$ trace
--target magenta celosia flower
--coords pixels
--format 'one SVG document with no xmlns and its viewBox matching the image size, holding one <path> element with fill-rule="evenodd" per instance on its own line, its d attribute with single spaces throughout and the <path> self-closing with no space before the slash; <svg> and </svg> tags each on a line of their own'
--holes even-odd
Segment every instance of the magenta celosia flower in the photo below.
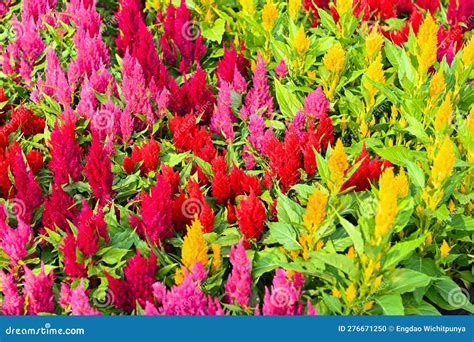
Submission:
<svg viewBox="0 0 474 342">
<path fill-rule="evenodd" d="M 218 82 L 223 81 L 230 83 L 234 82 L 234 87 L 236 87 L 235 80 L 238 79 L 243 79 L 243 76 L 247 76 L 247 69 L 249 65 L 249 61 L 243 56 L 242 51 L 246 49 L 242 43 L 240 47 L 240 51 L 238 53 L 231 43 L 228 50 L 224 43 L 224 53 L 222 57 L 217 64 L 216 72 L 217 76 Z M 245 79 L 244 82 L 245 85 Z"/>
<path fill-rule="evenodd" d="M 47 276 L 44 270 L 44 265 L 42 262 L 40 271 L 38 275 L 35 275 L 26 265 L 24 268 L 25 272 L 24 279 L 24 288 L 23 290 L 27 305 L 27 315 L 36 315 L 40 313 L 54 313 L 55 309 L 53 289 L 54 275 L 52 270 Z"/>
<path fill-rule="evenodd" d="M 94 255 L 99 250 L 99 238 L 103 239 L 105 243 L 109 243 L 109 237 L 106 224 L 104 220 L 103 210 L 100 207 L 95 215 L 93 210 L 89 208 L 86 201 L 83 201 L 82 209 L 77 221 L 77 246 L 82 253 L 88 258 Z"/>
<path fill-rule="evenodd" d="M 230 252 L 230 261 L 232 265 L 232 271 L 225 285 L 226 296 L 227 300 L 231 304 L 235 302 L 242 307 L 245 308 L 248 304 L 250 296 L 251 284 L 251 264 L 246 252 L 244 245 L 244 240 L 241 240 L 237 246 L 232 246 Z"/>
<path fill-rule="evenodd" d="M 248 93 L 245 99 L 245 104 L 242 108 L 240 113 L 241 117 L 245 120 L 254 114 L 266 117 L 271 117 L 273 113 L 274 107 L 273 98 L 269 92 L 269 88 L 267 76 L 266 65 L 264 59 L 258 54 L 256 66 L 252 80 L 253 82 L 253 87 Z"/>
<path fill-rule="evenodd" d="M 83 315 L 94 316 L 101 315 L 101 313 L 96 309 L 92 307 L 89 301 L 89 297 L 87 295 L 84 287 L 83 280 L 82 278 L 76 288 L 70 290 L 68 298 L 69 300 L 71 310 L 71 314 L 75 316 Z"/>
<path fill-rule="evenodd" d="M 64 271 L 68 277 L 73 278 L 78 278 L 87 276 L 87 271 L 85 265 L 77 260 L 77 243 L 75 238 L 72 233 L 68 232 L 65 239 L 58 249 L 63 253 L 63 257 Z"/>
<path fill-rule="evenodd" d="M 65 121 L 60 127 L 57 121 L 51 133 L 51 148 L 51 160 L 49 164 L 49 168 L 53 174 L 53 179 L 55 184 L 60 185 L 69 183 L 69 176 L 74 181 L 79 181 L 82 177 L 82 168 L 83 168 L 81 159 L 83 152 L 75 137 L 75 123 L 70 121 Z"/>
<path fill-rule="evenodd" d="M 21 209 L 17 216 L 20 219 L 26 223 L 31 223 L 34 209 L 41 205 L 43 198 L 41 189 L 32 172 L 26 165 L 20 145 L 16 142 L 11 147 L 9 152 L 10 154 L 10 167 L 15 181 L 16 195 L 16 199 L 20 205 Z"/>
<path fill-rule="evenodd" d="M 9 7 L 11 3 L 11 0 L 5 0 L 0 2 L 0 19 L 2 19 L 4 15 L 8 12 Z"/>
<path fill-rule="evenodd" d="M 252 146 L 256 148 L 259 153 L 264 153 L 265 130 L 266 128 L 265 122 L 262 116 L 254 113 L 255 114 L 250 115 L 249 126 L 249 135 L 248 140 L 252 145 Z"/>
<path fill-rule="evenodd" d="M 3 300 L 0 304 L 0 308 L 4 316 L 5 315 L 24 315 L 24 308 L 23 310 L 24 303 L 24 297 L 18 293 L 18 289 L 12 274 L 6 273 L 0 270 L 1 284 L 2 284 L 1 289 L 3 293 Z"/>
<path fill-rule="evenodd" d="M 135 256 L 128 260 L 127 264 L 124 269 L 124 280 L 116 279 L 107 274 L 106 274 L 109 284 L 109 288 L 113 295 L 114 301 L 114 305 L 127 313 L 131 313 L 136 307 L 137 303 L 143 307 L 144 307 L 147 301 L 153 301 L 152 286 L 155 280 L 155 273 L 157 269 L 156 256 L 152 251 L 150 254 L 150 259 L 148 260 L 137 251 Z"/>
<path fill-rule="evenodd" d="M 37 25 L 41 24 L 41 20 L 46 13 L 56 7 L 56 0 L 41 0 L 37 1 L 33 0 L 26 0 L 22 2 L 22 20 L 28 20 L 32 19 Z"/>
<path fill-rule="evenodd" d="M 79 115 L 85 117 L 90 118 L 95 111 L 97 105 L 97 101 L 94 90 L 91 85 L 88 76 L 86 75 L 83 80 L 79 98 L 79 102 L 76 109 Z"/>
<path fill-rule="evenodd" d="M 73 0 L 66 3 L 66 12 L 69 16 L 70 19 L 74 22 L 76 27 L 84 30 L 92 37 L 93 37 L 99 34 L 101 22 L 101 18 L 99 14 L 96 9 L 95 1 Z"/>
<path fill-rule="evenodd" d="M 307 299 L 307 315 L 318 315 L 318 313 L 316 309 L 315 307 L 314 309 L 314 307 L 309 299 Z"/>
<path fill-rule="evenodd" d="M 141 201 L 139 213 L 142 219 L 137 222 L 139 234 L 143 236 L 145 239 L 149 239 L 152 244 L 159 245 L 162 240 L 173 236 L 172 213 L 172 195 L 170 185 L 162 175 L 158 175 L 156 183 L 152 188 L 150 194 L 144 192 L 141 196 Z"/>
<path fill-rule="evenodd" d="M 86 157 L 86 163 L 84 168 L 84 172 L 92 190 L 94 197 L 102 204 L 111 199 L 113 195 L 112 186 L 113 181 L 112 164 L 110 158 L 111 153 L 102 145 L 97 135 L 93 131 L 92 138 L 92 143 Z"/>
<path fill-rule="evenodd" d="M 28 255 L 27 245 L 30 244 L 33 237 L 33 231 L 30 225 L 27 224 L 19 218 L 17 228 L 10 227 L 5 221 L 5 213 L 0 218 L 0 245 L 2 249 L 10 258 L 10 264 L 12 268 L 17 265 L 18 261 Z M 0 211 L 4 212 L 6 209 L 0 204 Z"/>
<path fill-rule="evenodd" d="M 304 101 L 304 110 L 305 114 L 315 119 L 319 119 L 324 116 L 326 116 L 330 104 L 323 92 L 320 85 L 316 90 L 312 92 L 307 95 Z"/>
<path fill-rule="evenodd" d="M 301 274 L 297 272 L 294 273 L 293 279 L 289 278 L 287 273 L 284 269 L 278 268 L 275 273 L 272 286 L 271 291 L 266 287 L 263 306 L 263 315 L 302 315 L 302 303 L 300 299 L 301 292 L 304 280 Z"/>
<path fill-rule="evenodd" d="M 288 71 L 286 63 L 284 59 L 281 59 L 279 63 L 276 66 L 274 70 L 278 78 L 279 79 L 280 79 L 286 76 Z"/>
<path fill-rule="evenodd" d="M 70 231 L 68 220 L 74 222 L 78 212 L 73 198 L 68 195 L 59 185 L 53 185 L 51 195 L 46 198 L 44 202 L 44 208 L 42 218 L 43 227 L 53 230 L 57 227 L 63 231 Z M 39 232 L 44 233 L 44 229 Z"/>
<path fill-rule="evenodd" d="M 68 83 L 64 72 L 62 69 L 57 56 L 52 46 L 50 46 L 46 55 L 46 81 L 43 83 L 41 79 L 38 80 L 38 87 L 40 91 L 49 96 L 54 98 L 58 102 L 62 104 L 66 107 L 71 103 L 71 90 Z"/>
<path fill-rule="evenodd" d="M 232 142 L 234 138 L 234 133 L 232 125 L 232 122 L 235 118 L 232 112 L 231 107 L 231 91 L 229 83 L 221 80 L 217 104 L 216 108 L 211 119 L 211 128 L 215 133 L 222 134 L 228 141 Z"/>
<path fill-rule="evenodd" d="M 245 79 L 239 71 L 237 67 L 238 66 L 235 66 L 234 75 L 232 86 L 234 91 L 240 94 L 242 94 L 246 92 L 247 88 L 247 84 Z"/>
<path fill-rule="evenodd" d="M 180 285 L 174 286 L 168 291 L 163 283 L 157 281 L 153 286 L 153 294 L 159 306 L 158 309 L 150 303 L 145 313 L 151 315 L 161 314 L 166 315 L 223 315 L 224 313 L 218 300 L 207 295 L 199 288 L 199 281 L 196 280 L 192 273 L 186 273 L 185 277 Z"/>
<path fill-rule="evenodd" d="M 292 129 L 296 132 L 300 140 L 304 139 L 305 131 L 305 127 L 306 117 L 304 113 L 300 110 L 295 114 L 295 115 L 292 122 L 291 121 L 290 128 Z"/>
<path fill-rule="evenodd" d="M 248 170 L 254 169 L 256 165 L 255 155 L 248 149 L 247 145 L 244 145 L 243 148 L 242 157 L 245 161 L 245 168 Z"/>
</svg>

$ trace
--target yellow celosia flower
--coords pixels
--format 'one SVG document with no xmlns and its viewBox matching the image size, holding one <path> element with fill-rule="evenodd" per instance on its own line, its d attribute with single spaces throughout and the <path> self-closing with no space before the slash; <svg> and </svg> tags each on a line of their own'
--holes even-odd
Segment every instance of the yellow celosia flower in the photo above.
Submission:
<svg viewBox="0 0 474 342">
<path fill-rule="evenodd" d="M 368 311 L 372 309 L 374 302 L 372 299 L 371 301 L 367 302 L 364 306 L 364 311 Z"/>
<path fill-rule="evenodd" d="M 463 64 L 467 67 L 473 62 L 474 58 L 474 38 L 471 38 L 469 42 L 464 48 L 462 59 Z"/>
<path fill-rule="evenodd" d="M 450 200 L 448 204 L 448 208 L 451 214 L 454 213 L 454 212 L 456 208 L 455 204 L 453 200 L 454 199 L 450 199 Z"/>
<path fill-rule="evenodd" d="M 436 131 L 439 132 L 451 123 L 451 119 L 453 111 L 453 107 L 451 98 L 452 96 L 452 92 L 451 90 L 447 93 L 446 97 L 442 103 L 436 114 L 436 116 L 434 126 Z"/>
<path fill-rule="evenodd" d="M 311 195 L 308 200 L 306 211 L 304 218 L 304 222 L 306 227 L 311 234 L 315 233 L 314 232 L 323 221 L 325 217 L 326 212 L 326 208 L 328 197 L 328 193 L 319 190 L 315 190 Z"/>
<path fill-rule="evenodd" d="M 342 296 L 341 292 L 335 287 L 332 289 L 332 293 L 333 297 L 340 299 Z"/>
<path fill-rule="evenodd" d="M 325 55 L 323 59 L 323 63 L 326 68 L 332 72 L 337 75 L 342 71 L 345 59 L 345 52 L 340 43 L 337 43 L 328 50 Z"/>
<path fill-rule="evenodd" d="M 466 124 L 471 135 L 474 139 L 474 106 L 472 106 L 470 110 L 469 114 L 466 119 Z"/>
<path fill-rule="evenodd" d="M 302 6 L 302 1 L 300 0 L 288 0 L 288 12 L 291 20 L 294 21 L 295 21 L 297 17 Z"/>
<path fill-rule="evenodd" d="M 324 241 L 322 240 L 318 240 L 318 241 L 315 246 L 314 248 L 317 252 L 317 250 L 321 250 L 324 246 Z"/>
<path fill-rule="evenodd" d="M 368 68 L 366 73 L 366 77 L 376 82 L 381 83 L 385 83 L 385 77 L 383 69 L 382 58 L 381 54 L 379 53 L 375 60 L 370 64 Z M 378 88 L 369 83 L 365 78 L 362 83 L 364 87 L 368 90 L 370 102 L 368 106 L 372 106 L 374 103 L 374 98 L 378 91 Z"/>
<path fill-rule="evenodd" d="M 273 0 L 268 0 L 264 6 L 263 8 L 262 15 L 262 20 L 264 29 L 268 32 L 270 32 L 273 26 L 273 24 L 278 15 L 277 7 L 276 6 L 272 1 Z"/>
<path fill-rule="evenodd" d="M 188 226 L 187 233 L 184 239 L 181 254 L 182 252 L 182 262 L 185 267 L 189 270 L 191 270 L 195 263 L 199 261 L 205 266 L 207 265 L 208 261 L 208 254 L 207 256 L 208 247 L 205 240 L 203 236 L 203 228 L 201 222 L 196 217 L 190 226 Z"/>
<path fill-rule="evenodd" d="M 242 11 L 247 14 L 252 15 L 254 14 L 255 9 L 253 0 L 239 0 L 239 2 L 242 8 Z"/>
<path fill-rule="evenodd" d="M 418 64 L 418 71 L 420 79 L 425 75 L 430 67 L 435 63 L 437 56 L 437 33 L 438 29 L 437 25 L 434 21 L 429 11 L 428 11 L 424 20 L 419 29 L 417 37 L 417 42 L 419 49 L 417 56 Z"/>
<path fill-rule="evenodd" d="M 367 36 L 365 44 L 367 60 L 372 61 L 374 57 L 378 55 L 383 45 L 384 41 L 382 34 L 380 34 L 378 29 L 378 25 L 376 24 L 371 30 L 369 35 Z"/>
<path fill-rule="evenodd" d="M 310 42 L 309 38 L 306 36 L 304 31 L 304 27 L 301 25 L 298 30 L 297 33 L 293 39 L 292 43 L 292 47 L 296 50 L 299 55 L 302 55 L 309 48 Z"/>
<path fill-rule="evenodd" d="M 348 287 L 345 292 L 346 296 L 346 301 L 349 303 L 353 302 L 356 297 L 356 291 L 355 284 L 353 283 L 351 283 Z"/>
<path fill-rule="evenodd" d="M 393 224 L 395 220 L 397 212 L 397 201 L 399 189 L 398 189 L 395 175 L 392 167 L 385 169 L 380 178 L 379 183 L 379 193 L 378 195 L 379 199 L 377 211 L 375 219 L 375 237 L 377 242 L 384 236 L 386 235 Z"/>
<path fill-rule="evenodd" d="M 446 137 L 437 154 L 434 160 L 433 165 L 431 171 L 431 182 L 434 188 L 439 188 L 441 184 L 452 172 L 454 165 L 455 161 L 455 157 L 453 147 L 449 136 Z"/>
<path fill-rule="evenodd" d="M 221 262 L 221 247 L 219 244 L 213 243 L 211 246 L 213 253 L 213 261 L 212 266 L 214 270 L 215 270 L 219 269 Z"/>
<path fill-rule="evenodd" d="M 404 170 L 404 168 L 400 168 L 399 174 L 395 177 L 395 186 L 397 187 L 399 196 L 403 197 L 407 196 L 409 188 L 408 180 L 406 174 Z"/>
<path fill-rule="evenodd" d="M 354 259 L 355 257 L 355 250 L 353 246 L 352 246 L 348 249 L 348 253 L 347 251 L 346 256 L 347 256 L 351 259 Z"/>
<path fill-rule="evenodd" d="M 153 0 L 153 6 L 155 10 L 155 11 L 159 12 L 157 11 L 161 11 L 161 7 L 160 0 Z"/>
<path fill-rule="evenodd" d="M 373 284 L 373 288 L 376 289 L 379 287 L 382 281 L 383 277 L 381 274 L 380 276 L 376 277 Z"/>
<path fill-rule="evenodd" d="M 349 11 L 352 7 L 352 0 L 338 0 L 336 6 L 337 11 L 340 16 L 341 14 L 341 16 Z"/>
<path fill-rule="evenodd" d="M 425 244 L 429 246 L 430 245 L 432 244 L 432 236 L 431 232 L 428 232 L 428 233 L 425 240 Z"/>
<path fill-rule="evenodd" d="M 310 238 L 308 234 L 301 234 L 298 239 L 300 244 L 303 248 L 302 252 L 302 256 L 304 260 L 308 260 L 310 257 L 309 253 L 310 249 Z"/>
<path fill-rule="evenodd" d="M 440 67 L 435 74 L 431 80 L 430 85 L 430 96 L 432 99 L 437 97 L 437 96 L 441 94 L 446 87 L 446 84 L 444 74 L 444 70 L 442 66 L 440 66 Z"/>
<path fill-rule="evenodd" d="M 447 240 L 443 240 L 443 242 L 440 248 L 440 252 L 442 257 L 445 257 L 449 256 L 450 251 L 452 247 L 450 247 L 446 241 Z"/>
<path fill-rule="evenodd" d="M 339 192 L 340 189 L 344 181 L 344 176 L 347 169 L 349 167 L 347 155 L 345 152 L 344 147 L 341 140 L 339 138 L 336 143 L 335 147 L 331 154 L 329 158 L 328 165 L 330 173 L 330 185 L 333 192 Z"/>
</svg>

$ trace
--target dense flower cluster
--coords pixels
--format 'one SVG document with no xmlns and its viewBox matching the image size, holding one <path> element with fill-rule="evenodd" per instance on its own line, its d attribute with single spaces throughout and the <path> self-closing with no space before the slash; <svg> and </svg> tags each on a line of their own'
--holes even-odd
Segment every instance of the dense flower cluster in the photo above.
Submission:
<svg viewBox="0 0 474 342">
<path fill-rule="evenodd" d="M 474 312 L 466 297 L 455 303 L 446 295 L 472 283 L 471 265 L 474 198 L 474 108 L 472 104 L 474 69 L 473 6 L 470 0 L 371 0 L 207 1 L 203 4 L 187 2 L 120 0 L 116 7 L 91 0 L 22 0 L 20 7 L 7 0 L 0 2 L 0 310 L 5 315 L 61 314 L 66 315 L 193 315 L 438 314 L 457 309 Z"/>
</svg>

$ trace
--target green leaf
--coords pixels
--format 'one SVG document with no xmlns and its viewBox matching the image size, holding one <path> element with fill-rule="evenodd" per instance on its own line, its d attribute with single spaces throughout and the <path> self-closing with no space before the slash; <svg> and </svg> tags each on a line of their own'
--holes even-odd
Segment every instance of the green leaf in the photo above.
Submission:
<svg viewBox="0 0 474 342">
<path fill-rule="evenodd" d="M 431 281 L 431 277 L 419 272 L 409 269 L 402 268 L 394 270 L 390 275 L 384 279 L 389 285 L 383 288 L 384 292 L 395 294 L 402 294 L 408 292 L 412 292 L 416 289 L 420 287 L 424 287 L 428 285 Z"/>
<path fill-rule="evenodd" d="M 108 264 L 113 265 L 118 263 L 129 251 L 128 249 L 115 248 L 111 248 L 106 250 L 102 256 L 102 261 L 103 261 Z M 100 250 L 97 254 L 98 255 L 102 255 L 101 251 Z"/>
<path fill-rule="evenodd" d="M 298 225 L 302 225 L 303 221 L 304 209 L 299 205 L 295 202 L 291 200 L 285 195 L 280 193 L 277 200 L 277 211 L 278 221 L 289 224 L 293 226 Z"/>
<path fill-rule="evenodd" d="M 281 252 L 278 248 L 267 248 L 267 249 L 255 253 L 255 255 L 252 270 L 252 275 L 255 280 L 265 273 L 270 272 L 277 268 L 282 262 L 286 262 L 286 258 Z"/>
<path fill-rule="evenodd" d="M 296 112 L 302 108 L 302 104 L 301 103 L 293 92 L 291 92 L 283 85 L 277 80 L 275 80 L 275 90 L 277 101 L 279 105 L 281 112 L 285 117 L 292 120 Z"/>
<path fill-rule="evenodd" d="M 418 247 L 425 241 L 425 237 L 423 236 L 416 239 L 407 241 L 400 242 L 398 243 L 390 249 L 383 263 L 383 268 L 388 269 L 397 265 L 401 261 L 409 257 L 417 247 Z"/>
<path fill-rule="evenodd" d="M 401 296 L 398 294 L 393 294 L 389 295 L 376 296 L 375 301 L 380 305 L 383 311 L 384 315 L 404 315 L 404 308 Z"/>
<path fill-rule="evenodd" d="M 214 41 L 220 44 L 222 40 L 223 35 L 225 31 L 225 20 L 221 18 L 218 18 L 214 23 L 214 27 L 203 27 L 202 31 L 201 33 L 203 37 L 210 41 Z"/>
<path fill-rule="evenodd" d="M 310 256 L 315 258 L 323 262 L 328 265 L 330 265 L 338 269 L 347 274 L 351 277 L 356 277 L 359 272 L 354 263 L 350 258 L 345 255 L 334 253 L 328 253 L 325 251 L 317 251 L 313 252 L 310 252 Z"/>
<path fill-rule="evenodd" d="M 339 220 L 341 224 L 351 239 L 354 245 L 354 247 L 358 254 L 361 255 L 364 251 L 364 245 L 361 232 L 351 223 L 338 214 Z"/>
<path fill-rule="evenodd" d="M 295 229 L 291 225 L 281 222 L 271 222 L 268 224 L 271 237 L 283 246 L 286 250 L 298 250 L 302 248 L 300 244 L 298 243 L 297 238 L 297 233 Z"/>
<path fill-rule="evenodd" d="M 437 316 L 441 315 L 439 311 L 432 305 L 424 301 L 422 301 L 419 303 L 409 302 L 408 304 L 404 303 L 405 311 L 405 315 L 426 315 Z"/>
</svg>

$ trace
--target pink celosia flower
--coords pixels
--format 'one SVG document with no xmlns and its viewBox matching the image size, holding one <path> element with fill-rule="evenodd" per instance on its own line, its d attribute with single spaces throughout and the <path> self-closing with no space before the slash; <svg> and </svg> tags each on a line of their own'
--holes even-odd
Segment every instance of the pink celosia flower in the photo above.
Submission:
<svg viewBox="0 0 474 342">
<path fill-rule="evenodd" d="M 69 296 L 70 302 L 71 312 L 73 316 L 85 315 L 92 316 L 101 315 L 101 313 L 96 309 L 92 307 L 89 301 L 89 297 L 87 296 L 85 288 L 84 289 L 83 278 L 81 280 L 75 289 L 70 289 L 70 298 Z"/>
<path fill-rule="evenodd" d="M 316 309 L 314 307 L 309 299 L 307 299 L 307 315 L 318 315 L 318 313 Z"/>
<path fill-rule="evenodd" d="M 110 158 L 111 154 L 101 143 L 97 135 L 93 131 L 92 138 L 92 144 L 86 157 L 86 163 L 84 168 L 84 172 L 92 190 L 94 197 L 102 204 L 111 199 L 113 195 L 112 188 L 113 179 L 112 166 Z"/>
<path fill-rule="evenodd" d="M 240 113 L 241 117 L 245 120 L 252 115 L 257 114 L 266 117 L 271 117 L 273 113 L 274 107 L 273 98 L 269 92 L 269 88 L 267 76 L 266 65 L 264 59 L 258 54 L 256 66 L 252 80 L 254 85 L 245 98 L 245 104 L 242 108 Z"/>
<path fill-rule="evenodd" d="M 302 304 L 299 298 L 301 294 L 302 287 L 304 283 L 304 280 L 301 274 L 296 272 L 293 277 L 293 279 L 290 279 L 286 271 L 278 267 L 275 274 L 270 292 L 268 288 L 265 289 L 265 293 L 263 307 L 263 315 L 302 315 Z"/>
<path fill-rule="evenodd" d="M 16 141 L 10 149 L 10 166 L 15 182 L 16 194 L 16 198 L 21 206 L 22 211 L 18 214 L 18 218 L 28 224 L 32 221 L 34 209 L 42 204 L 43 198 L 41 189 L 32 172 L 27 166 L 24 160 L 20 145 Z"/>
<path fill-rule="evenodd" d="M 216 72 L 217 74 L 218 82 L 223 81 L 230 83 L 234 81 L 234 87 L 236 86 L 235 82 L 236 78 L 242 78 L 247 75 L 247 69 L 249 65 L 249 61 L 243 56 L 242 51 L 245 49 L 242 43 L 239 54 L 231 43 L 229 50 L 224 44 L 224 54 L 217 64 Z"/>
<path fill-rule="evenodd" d="M 286 76 L 288 71 L 286 63 L 284 59 L 281 59 L 279 63 L 276 66 L 274 70 L 278 78 L 279 79 L 280 79 Z"/>
<path fill-rule="evenodd" d="M 233 90 L 238 93 L 241 94 L 245 93 L 247 89 L 247 84 L 245 79 L 242 75 L 237 68 L 237 66 L 235 66 L 233 83 L 232 84 Z"/>
<path fill-rule="evenodd" d="M 10 264 L 12 268 L 17 265 L 18 261 L 28 255 L 27 245 L 31 243 L 33 236 L 33 229 L 19 218 L 17 228 L 10 227 L 5 221 L 5 215 L 3 212 L 0 218 L 0 245 L 2 249 L 10 258 Z M 6 209 L 0 204 L 0 211 L 5 212 Z"/>
<path fill-rule="evenodd" d="M 323 92 L 320 85 L 316 90 L 307 95 L 304 101 L 304 110 L 305 114 L 315 119 L 319 119 L 324 116 L 326 116 L 327 112 L 329 108 L 329 102 Z"/>
<path fill-rule="evenodd" d="M 262 116 L 254 113 L 250 115 L 249 126 L 249 135 L 248 140 L 252 145 L 252 146 L 256 148 L 259 153 L 264 153 L 264 149 L 265 133 L 266 127 L 265 122 Z"/>
<path fill-rule="evenodd" d="M 230 261 L 232 265 L 232 271 L 225 285 L 225 289 L 227 297 L 227 301 L 231 304 L 235 302 L 240 306 L 245 308 L 248 304 L 250 296 L 251 284 L 251 264 L 244 247 L 244 242 L 242 239 L 237 246 L 231 247 L 230 254 Z"/>
<path fill-rule="evenodd" d="M 26 0 L 22 2 L 22 20 L 33 20 L 37 25 L 41 24 L 41 20 L 46 13 L 56 7 L 56 0 L 42 0 L 38 1 L 32 0 Z"/>
<path fill-rule="evenodd" d="M 227 82 L 221 81 L 220 86 L 218 100 L 216 108 L 211 119 L 211 128 L 215 133 L 222 134 L 228 141 L 232 142 L 234 138 L 234 133 L 232 125 L 232 121 L 234 120 L 234 116 L 231 109 L 231 91 L 230 86 Z"/>
<path fill-rule="evenodd" d="M 62 104 L 66 107 L 71 103 L 71 91 L 64 72 L 62 69 L 57 56 L 52 46 L 50 46 L 46 55 L 46 81 L 43 85 L 41 78 L 38 82 L 38 85 L 41 91 L 42 91 L 47 95 L 54 98 L 57 101 Z"/>
<path fill-rule="evenodd" d="M 2 285 L 1 290 L 3 293 L 3 300 L 0 304 L 0 308 L 4 316 L 5 315 L 23 315 L 24 297 L 18 293 L 18 289 L 12 274 L 6 273 L 0 270 L 1 283 Z"/>
<path fill-rule="evenodd" d="M 256 165 L 255 155 L 248 149 L 247 145 L 244 145 L 242 155 L 242 157 L 245 161 L 245 168 L 248 170 L 254 169 Z"/>
<path fill-rule="evenodd" d="M 42 262 L 40 271 L 38 275 L 35 275 L 28 267 L 24 267 L 25 272 L 24 279 L 24 294 L 27 304 L 27 315 L 36 315 L 40 313 L 53 313 L 55 310 L 53 289 L 54 275 L 52 270 L 47 276 L 44 270 L 44 265 Z"/>
<path fill-rule="evenodd" d="M 79 181 L 82 177 L 82 164 L 81 159 L 83 152 L 75 137 L 75 124 L 70 121 L 65 121 L 60 127 L 57 122 L 56 122 L 51 134 L 51 160 L 49 164 L 49 168 L 53 174 L 54 183 L 60 185 L 69 183 L 69 177 L 71 177 L 73 181 Z"/>
</svg>

